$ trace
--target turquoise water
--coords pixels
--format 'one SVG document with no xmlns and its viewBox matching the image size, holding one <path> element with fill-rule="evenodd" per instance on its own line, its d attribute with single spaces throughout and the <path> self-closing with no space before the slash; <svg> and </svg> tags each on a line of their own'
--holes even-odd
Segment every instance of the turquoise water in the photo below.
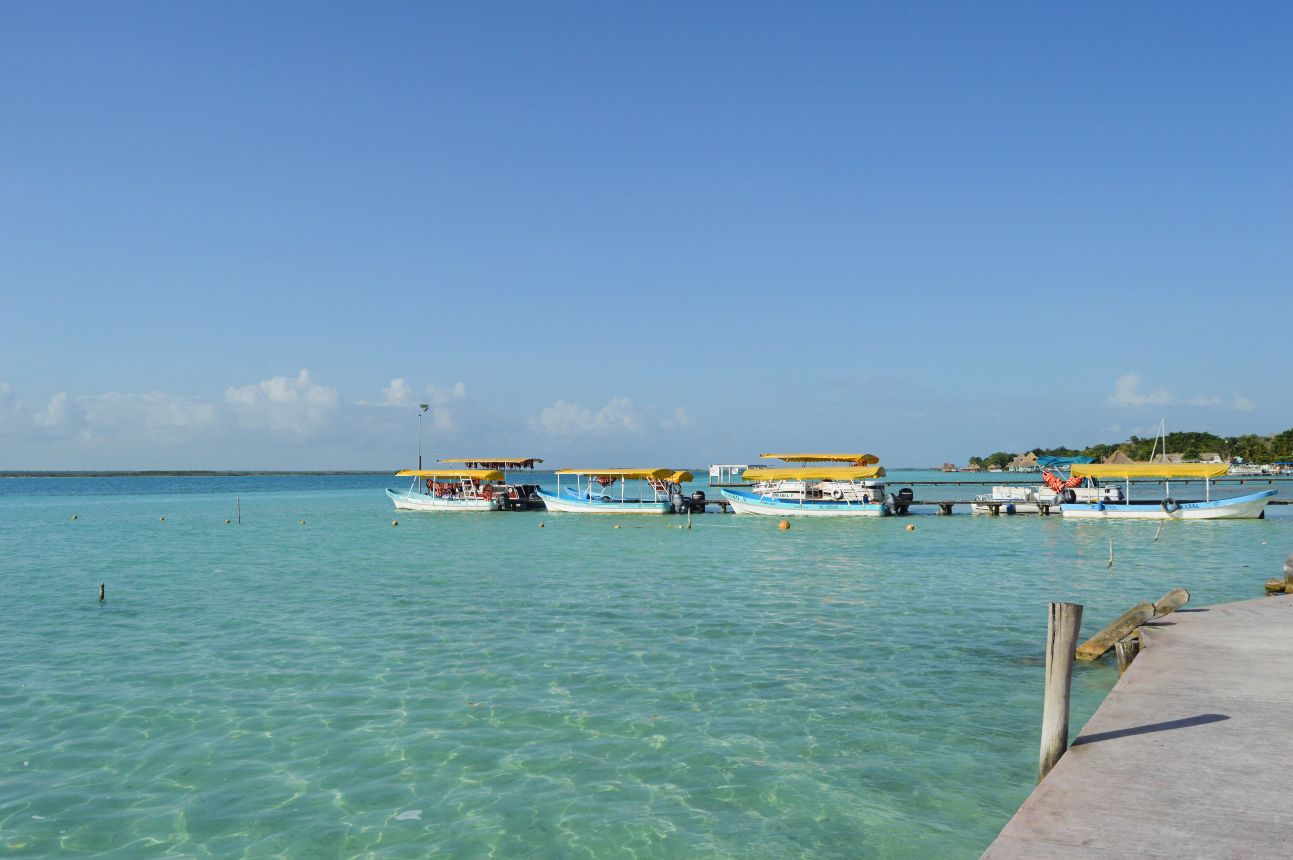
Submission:
<svg viewBox="0 0 1293 860">
<path fill-rule="evenodd" d="M 972 857 L 984 848 L 1034 785 L 1047 600 L 1085 603 L 1088 633 L 1132 603 L 1185 585 L 1197 604 L 1257 596 L 1293 546 L 1293 521 L 1277 508 L 1266 521 L 1165 524 L 1103 523 L 1032 517 L 915 516 L 903 519 L 797 521 L 783 533 L 772 519 L 705 514 L 687 531 L 678 517 L 605 518 L 537 513 L 463 515 L 394 513 L 381 492 L 389 478 L 0 480 L 0 856 L 587 857 Z M 1112 667 L 1079 667 L 1074 679 L 1076 732 L 1117 678 Z M 226 525 L 241 497 L 242 525 Z"/>
</svg>

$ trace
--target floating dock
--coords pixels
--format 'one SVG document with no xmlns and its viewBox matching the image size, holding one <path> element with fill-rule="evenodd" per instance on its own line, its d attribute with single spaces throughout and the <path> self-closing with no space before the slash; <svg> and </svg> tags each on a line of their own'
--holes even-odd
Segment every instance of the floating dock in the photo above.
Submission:
<svg viewBox="0 0 1293 860">
<path fill-rule="evenodd" d="M 1176 612 L 1141 628 L 1147 644 L 1070 747 L 982 856 L 995 860 L 1021 858 L 1232 858 L 1288 857 L 1292 850 L 1285 816 L 1293 770 L 1293 747 L 1286 742 L 1293 704 L 1293 594 Z"/>
</svg>

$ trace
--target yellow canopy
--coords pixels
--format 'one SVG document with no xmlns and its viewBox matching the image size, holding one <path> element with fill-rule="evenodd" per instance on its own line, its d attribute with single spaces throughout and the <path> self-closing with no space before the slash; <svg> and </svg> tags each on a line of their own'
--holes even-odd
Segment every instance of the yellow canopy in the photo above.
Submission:
<svg viewBox="0 0 1293 860">
<path fill-rule="evenodd" d="M 623 479 L 665 479 L 674 471 L 666 468 L 645 469 L 621 468 L 604 468 L 602 469 L 571 469 L 555 470 L 556 475 L 612 476 Z"/>
<path fill-rule="evenodd" d="M 765 453 L 759 457 L 770 459 L 777 459 L 787 462 L 818 463 L 830 462 L 857 463 L 865 465 L 873 465 L 879 462 L 879 458 L 873 454 L 825 453 L 818 454 L 810 453 L 791 453 L 787 454 Z"/>
<path fill-rule="evenodd" d="M 694 476 L 690 471 L 681 470 L 673 472 L 667 479 L 670 483 L 684 483 L 694 480 Z"/>
<path fill-rule="evenodd" d="M 454 478 L 466 478 L 487 481 L 500 481 L 504 479 L 503 473 L 496 470 L 468 469 L 457 469 L 453 470 L 402 470 L 396 473 L 396 477 L 416 477 L 437 479 Z"/>
<path fill-rule="evenodd" d="M 754 482 L 786 480 L 828 480 L 845 481 L 869 479 L 885 476 L 885 468 L 875 465 L 866 466 L 773 468 L 747 470 L 742 476 L 744 480 Z"/>
<path fill-rule="evenodd" d="M 1102 478 L 1188 478 L 1199 479 L 1220 477 L 1228 474 L 1228 464 L 1192 463 L 1188 464 L 1158 463 L 1141 463 L 1076 464 L 1071 467 L 1071 475 L 1079 477 Z"/>
<path fill-rule="evenodd" d="M 482 457 L 480 458 L 456 458 L 442 459 L 437 462 L 444 463 L 459 463 L 463 464 L 476 463 L 485 463 L 498 464 L 503 467 L 509 467 L 540 463 L 545 462 L 539 458 L 506 458 Z"/>
</svg>

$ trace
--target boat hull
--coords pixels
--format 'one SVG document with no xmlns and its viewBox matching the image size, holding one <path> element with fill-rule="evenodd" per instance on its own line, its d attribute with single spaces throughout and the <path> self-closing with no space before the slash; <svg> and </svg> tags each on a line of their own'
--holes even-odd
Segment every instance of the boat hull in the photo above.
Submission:
<svg viewBox="0 0 1293 860">
<path fill-rule="evenodd" d="M 666 514 L 672 512 L 671 504 L 667 501 L 624 501 L 612 500 L 608 501 L 562 497 L 540 490 L 538 494 L 549 512 L 605 514 Z"/>
<path fill-rule="evenodd" d="M 759 495 L 751 492 L 722 489 L 721 494 L 730 504 L 735 513 L 739 513 L 773 516 L 884 516 L 888 512 L 882 503 L 869 503 L 826 500 L 788 500 Z"/>
<path fill-rule="evenodd" d="M 397 510 L 447 512 L 483 512 L 500 510 L 503 501 L 498 495 L 491 499 L 460 499 L 442 498 L 430 495 L 403 493 L 388 489 L 387 493 Z"/>
<path fill-rule="evenodd" d="M 1146 503 L 1134 504 L 1062 504 L 1064 518 L 1087 519 L 1185 520 L 1222 519 L 1256 519 L 1261 517 L 1269 500 L 1277 494 L 1278 490 L 1266 490 L 1257 493 L 1225 499 L 1180 504 L 1179 509 L 1169 511 L 1160 504 Z"/>
</svg>

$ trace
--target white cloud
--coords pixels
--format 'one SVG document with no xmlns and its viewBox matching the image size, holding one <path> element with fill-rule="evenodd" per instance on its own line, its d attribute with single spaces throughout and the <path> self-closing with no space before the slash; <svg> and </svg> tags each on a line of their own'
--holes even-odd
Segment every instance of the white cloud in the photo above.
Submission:
<svg viewBox="0 0 1293 860">
<path fill-rule="evenodd" d="M 413 391 L 404 378 L 393 378 L 389 385 L 383 389 L 384 405 L 399 407 L 412 405 Z"/>
<path fill-rule="evenodd" d="M 84 413 L 79 404 L 79 399 L 73 398 L 65 392 L 60 392 L 52 397 L 45 409 L 32 415 L 32 422 L 45 433 L 58 436 L 73 435 L 81 429 L 84 421 Z"/>
<path fill-rule="evenodd" d="M 1113 395 L 1106 401 L 1111 405 L 1125 407 L 1129 407 L 1149 405 L 1167 405 L 1171 403 L 1171 397 L 1165 389 L 1159 388 L 1146 394 L 1142 390 L 1142 381 L 1139 374 L 1132 372 L 1119 377 L 1115 382 Z"/>
<path fill-rule="evenodd" d="M 159 441 L 182 443 L 196 435 L 203 436 L 221 426 L 223 417 L 220 407 L 209 401 L 193 397 L 177 396 L 155 391 L 141 394 L 109 392 L 104 394 L 76 398 L 76 404 L 83 414 L 88 433 L 107 436 L 128 435 Z"/>
<path fill-rule="evenodd" d="M 689 412 L 685 406 L 676 407 L 672 416 L 661 421 L 661 428 L 668 430 L 672 430 L 688 428 L 694 424 L 694 418 Z"/>
<path fill-rule="evenodd" d="M 1175 398 L 1165 389 L 1160 387 L 1148 392 L 1144 391 L 1143 382 L 1139 374 L 1132 371 L 1119 377 L 1115 381 L 1113 394 L 1105 401 L 1109 405 L 1119 407 L 1133 407 L 1181 405 L 1217 409 L 1227 409 L 1246 412 L 1255 410 L 1257 405 L 1236 390 L 1229 399 L 1215 395 L 1197 395 L 1183 399 Z"/>
<path fill-rule="evenodd" d="M 616 397 L 596 411 L 578 403 L 560 400 L 542 409 L 539 415 L 528 420 L 532 429 L 554 436 L 564 437 L 582 435 L 604 435 L 615 432 L 639 433 L 646 419 L 645 412 L 628 398 Z"/>
<path fill-rule="evenodd" d="M 0 382 L 0 431 L 15 428 L 22 422 L 23 416 L 22 408 L 11 385 L 5 382 Z"/>
<path fill-rule="evenodd" d="M 459 428 L 461 413 L 461 406 L 467 399 L 467 390 L 465 384 L 460 381 L 452 386 L 447 387 L 431 384 L 426 388 L 433 430 L 443 434 L 451 434 Z"/>
<path fill-rule="evenodd" d="M 247 427 L 299 435 L 311 434 L 326 425 L 335 413 L 339 402 L 339 396 L 336 389 L 321 385 L 311 380 L 308 370 L 302 369 L 296 377 L 274 377 L 251 385 L 227 388 L 224 401 L 233 409 L 239 423 Z"/>
</svg>

